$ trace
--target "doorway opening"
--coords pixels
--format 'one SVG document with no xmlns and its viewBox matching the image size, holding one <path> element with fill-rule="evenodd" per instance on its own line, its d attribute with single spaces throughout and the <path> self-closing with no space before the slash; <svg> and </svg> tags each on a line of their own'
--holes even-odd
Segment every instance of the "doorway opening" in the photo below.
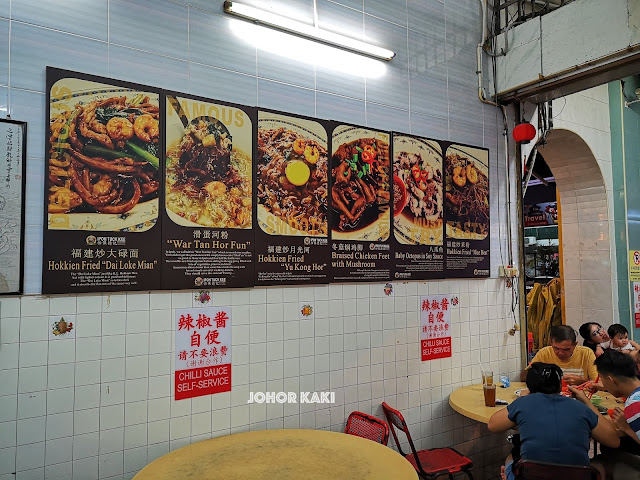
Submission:
<svg viewBox="0 0 640 480">
<path fill-rule="evenodd" d="M 548 331 L 553 324 L 564 323 L 571 326 L 577 331 L 581 324 L 591 321 L 599 323 L 606 328 L 613 322 L 613 301 L 609 228 L 609 212 L 604 179 L 595 156 L 583 138 L 571 130 L 555 128 L 547 138 L 547 143 L 538 150 L 543 162 L 534 168 L 538 177 L 543 179 L 527 189 L 524 205 L 525 217 L 525 270 L 527 290 L 527 321 L 530 349 L 534 351 L 548 345 Z M 535 220 L 548 225 L 534 227 Z M 539 295 L 545 294 L 541 298 L 535 297 L 536 289 Z"/>
</svg>

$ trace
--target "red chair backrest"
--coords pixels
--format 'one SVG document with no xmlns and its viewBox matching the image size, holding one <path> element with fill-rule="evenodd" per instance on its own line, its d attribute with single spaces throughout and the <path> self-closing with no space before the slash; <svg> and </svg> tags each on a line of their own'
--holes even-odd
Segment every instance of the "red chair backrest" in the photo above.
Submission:
<svg viewBox="0 0 640 480">
<path fill-rule="evenodd" d="M 396 433 L 394 426 L 403 431 L 406 436 L 416 462 L 421 471 L 422 467 L 419 461 L 417 453 L 406 423 L 401 413 L 391 407 L 386 402 L 382 402 L 382 406 L 395 442 L 401 455 L 406 456 L 402 449 Z"/>
<path fill-rule="evenodd" d="M 599 480 L 600 476 L 599 472 L 595 467 L 589 466 L 582 466 L 564 465 L 540 462 L 528 460 L 521 460 L 515 464 L 514 475 L 517 480 L 545 480 L 559 478 L 563 480 Z"/>
<path fill-rule="evenodd" d="M 387 446 L 389 435 L 389 429 L 386 423 L 377 418 L 358 411 L 354 411 L 349 415 L 345 429 L 345 433 L 362 437 L 382 444 Z"/>
</svg>

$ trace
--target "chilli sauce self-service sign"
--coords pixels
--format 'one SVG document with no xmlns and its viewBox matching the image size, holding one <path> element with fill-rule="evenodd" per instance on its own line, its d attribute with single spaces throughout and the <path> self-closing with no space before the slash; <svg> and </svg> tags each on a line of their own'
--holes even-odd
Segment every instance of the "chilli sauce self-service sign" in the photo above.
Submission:
<svg viewBox="0 0 640 480">
<path fill-rule="evenodd" d="M 175 399 L 179 400 L 228 391 L 231 391 L 231 307 L 226 307 L 180 309 L 176 310 L 176 326 Z"/>
<path fill-rule="evenodd" d="M 441 358 L 451 357 L 451 333 L 450 310 L 449 299 L 447 295 L 436 295 L 432 296 L 422 296 L 420 301 L 421 335 L 421 357 L 423 361 Z"/>
<path fill-rule="evenodd" d="M 635 327 L 640 329 L 640 282 L 633 282 L 633 293 L 634 313 Z"/>
</svg>

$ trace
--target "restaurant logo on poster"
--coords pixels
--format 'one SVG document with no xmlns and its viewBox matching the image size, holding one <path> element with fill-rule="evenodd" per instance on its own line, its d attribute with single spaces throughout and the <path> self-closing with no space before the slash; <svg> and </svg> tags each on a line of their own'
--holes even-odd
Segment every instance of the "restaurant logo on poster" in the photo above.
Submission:
<svg viewBox="0 0 640 480">
<path fill-rule="evenodd" d="M 441 358 L 451 357 L 451 339 L 450 304 L 448 295 L 435 295 L 431 296 L 422 296 L 420 303 L 421 357 L 423 361 Z"/>
<path fill-rule="evenodd" d="M 175 399 L 179 400 L 228 391 L 231 391 L 231 307 L 218 307 L 214 308 L 176 309 L 176 335 L 175 388 Z"/>
</svg>

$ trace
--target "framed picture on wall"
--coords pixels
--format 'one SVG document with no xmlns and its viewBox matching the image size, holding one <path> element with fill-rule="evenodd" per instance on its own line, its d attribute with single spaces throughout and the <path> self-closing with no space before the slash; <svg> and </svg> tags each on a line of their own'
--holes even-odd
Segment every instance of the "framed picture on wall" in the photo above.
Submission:
<svg viewBox="0 0 640 480">
<path fill-rule="evenodd" d="M 23 268 L 24 246 L 25 211 L 26 146 L 26 138 L 27 126 L 26 122 L 17 121 L 6 119 L 0 119 L 0 295 L 22 294 L 23 290 L 23 281 L 24 273 Z"/>
</svg>

